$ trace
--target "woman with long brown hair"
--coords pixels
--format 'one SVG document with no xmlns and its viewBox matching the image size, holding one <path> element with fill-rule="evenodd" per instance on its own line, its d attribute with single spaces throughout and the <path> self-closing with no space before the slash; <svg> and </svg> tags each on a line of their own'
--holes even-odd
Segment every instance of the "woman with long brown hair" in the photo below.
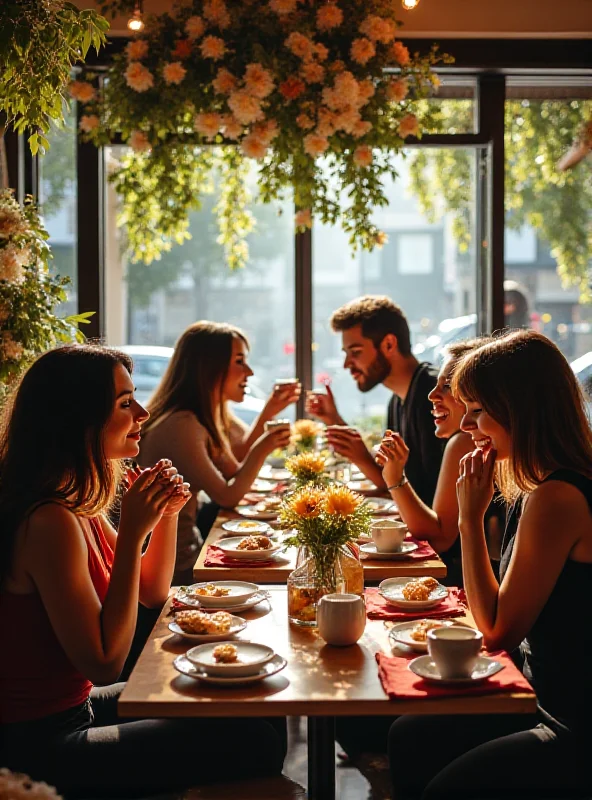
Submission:
<svg viewBox="0 0 592 800">
<path fill-rule="evenodd" d="M 265 423 L 297 399 L 300 389 L 298 385 L 277 386 L 250 430 L 245 430 L 230 414 L 227 407 L 229 401 L 240 402 L 244 399 L 248 379 L 253 373 L 247 362 L 249 345 L 245 334 L 238 328 L 228 324 L 200 321 L 187 328 L 177 342 L 170 364 L 148 405 L 151 417 L 145 428 L 140 455 L 141 463 L 147 464 L 158 458 L 171 458 L 191 484 L 192 498 L 180 515 L 177 559 L 174 580 L 180 583 L 190 582 L 192 569 L 200 545 L 200 535 L 196 525 L 198 494 L 201 489 L 218 505 L 231 508 L 238 503 L 251 486 L 266 458 L 272 451 L 289 444 L 289 429 L 264 430 Z"/>
<path fill-rule="evenodd" d="M 167 598 L 175 560 L 177 517 L 189 496 L 188 486 L 169 461 L 161 460 L 146 470 L 135 470 L 128 476 L 128 488 L 122 498 L 118 532 L 113 529 L 106 516 L 122 473 L 121 459 L 134 459 L 147 413 L 134 399 L 130 359 L 123 353 L 96 346 L 70 345 L 45 353 L 29 368 L 2 417 L 0 435 L 0 632 L 3 648 L 0 664 L 0 733 L 3 765 L 54 785 L 66 796 L 138 796 L 186 788 L 217 777 L 217 759 L 213 756 L 227 732 L 222 721 L 118 720 L 117 701 L 124 684 L 116 683 L 132 642 L 139 602 L 150 607 L 162 605 Z M 272 727 L 262 721 L 233 722 L 233 732 L 244 743 L 224 770 L 235 769 L 237 775 L 281 769 L 281 745 Z M 260 764 L 260 755 L 269 745 L 272 759 Z"/>
<path fill-rule="evenodd" d="M 440 717 L 399 719 L 393 726 L 388 740 L 396 797 L 521 797 L 552 798 L 589 795 L 591 785 L 587 764 L 591 742 L 592 680 L 588 666 L 592 657 L 592 435 L 581 390 L 564 356 L 549 339 L 533 331 L 514 331 L 468 354 L 460 363 L 452 379 L 452 390 L 467 406 L 461 429 L 471 435 L 476 449 L 462 459 L 457 486 L 464 581 L 471 610 L 489 651 L 521 649 L 524 672 L 537 692 L 537 716 Z M 494 483 L 512 506 L 506 526 L 498 581 L 490 566 L 482 520 L 494 492 Z"/>
</svg>

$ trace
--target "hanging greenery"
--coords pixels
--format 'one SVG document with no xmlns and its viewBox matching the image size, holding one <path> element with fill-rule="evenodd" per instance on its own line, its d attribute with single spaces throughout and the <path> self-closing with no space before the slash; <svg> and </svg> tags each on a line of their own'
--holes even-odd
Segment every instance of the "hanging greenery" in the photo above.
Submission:
<svg viewBox="0 0 592 800">
<path fill-rule="evenodd" d="M 292 188 L 297 209 L 295 224 L 300 232 L 311 226 L 314 218 L 344 226 L 352 245 L 370 249 L 385 242 L 385 236 L 371 221 L 373 209 L 387 204 L 382 182 L 385 176 L 397 177 L 390 157 L 401 150 L 408 136 L 421 134 L 421 124 L 415 112 L 417 101 L 428 96 L 439 83 L 432 66 L 452 60 L 434 50 L 427 56 L 412 55 L 396 37 L 398 25 L 391 0 L 351 0 L 347 3 L 292 0 L 196 0 L 148 20 L 144 33 L 115 58 L 101 81 L 89 71 L 72 85 L 70 94 L 84 106 L 80 124 L 83 137 L 101 147 L 119 137 L 135 150 L 111 176 L 122 200 L 121 222 L 127 225 L 130 256 L 148 262 L 187 237 L 187 213 L 199 207 L 200 195 L 211 189 L 210 171 L 218 170 L 223 179 L 222 199 L 217 207 L 220 235 L 230 267 L 244 265 L 248 255 L 245 240 L 254 223 L 246 209 L 246 159 L 258 160 L 260 197 L 267 202 L 281 197 L 285 189 Z"/>
<path fill-rule="evenodd" d="M 72 4 L 58 0 L 3 0 L 0 4 L 0 111 L 6 112 L 7 122 L 18 134 L 30 130 L 29 144 L 33 154 L 50 147 L 46 135 L 52 120 L 61 123 L 63 119 L 63 101 L 68 89 L 73 65 L 84 60 L 91 45 L 97 50 L 106 43 L 105 34 L 109 27 L 108 21 L 93 10 L 80 10 Z"/>
<path fill-rule="evenodd" d="M 592 165 L 589 158 L 568 171 L 558 170 L 557 163 L 569 149 L 575 136 L 592 114 L 592 102 L 579 100 L 508 100 L 505 105 L 505 193 L 506 225 L 516 231 L 524 225 L 532 226 L 549 245 L 563 285 L 579 287 L 581 302 L 591 302 L 590 265 L 592 258 Z M 432 222 L 445 211 L 453 214 L 453 229 L 462 251 L 467 248 L 471 238 L 470 215 L 473 202 L 470 178 L 474 157 L 469 151 L 461 149 L 436 149 L 414 153 L 411 162 L 411 185 L 423 211 Z M 452 126 L 465 124 L 467 110 L 454 104 L 444 103 L 437 121 L 445 132 Z M 438 207 L 434 198 L 444 198 Z"/>
</svg>

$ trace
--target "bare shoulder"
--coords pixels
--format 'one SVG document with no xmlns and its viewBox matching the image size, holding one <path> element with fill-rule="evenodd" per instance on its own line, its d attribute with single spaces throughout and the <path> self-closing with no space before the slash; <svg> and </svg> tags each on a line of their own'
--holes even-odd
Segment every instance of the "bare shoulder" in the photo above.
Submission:
<svg viewBox="0 0 592 800">
<path fill-rule="evenodd" d="M 524 505 L 518 529 L 523 540 L 525 536 L 534 542 L 542 539 L 546 540 L 546 546 L 549 550 L 554 546 L 563 547 L 575 544 L 582 537 L 588 538 L 592 515 L 587 501 L 582 492 L 574 486 L 563 481 L 553 480 L 539 485 L 529 495 Z M 549 536 L 550 533 L 556 533 L 561 531 L 561 536 Z"/>
<path fill-rule="evenodd" d="M 77 541 L 82 546 L 84 542 L 84 535 L 79 521 L 74 513 L 58 502 L 48 502 L 34 509 L 23 523 L 22 528 L 27 547 L 34 546 L 36 550 L 49 546 L 53 548 L 66 545 L 70 546 Z"/>
<path fill-rule="evenodd" d="M 531 492 L 528 498 L 527 507 L 534 508 L 544 513 L 549 512 L 571 513 L 575 510 L 579 511 L 590 510 L 585 495 L 575 486 L 562 480 L 550 480 L 539 485 Z"/>
</svg>

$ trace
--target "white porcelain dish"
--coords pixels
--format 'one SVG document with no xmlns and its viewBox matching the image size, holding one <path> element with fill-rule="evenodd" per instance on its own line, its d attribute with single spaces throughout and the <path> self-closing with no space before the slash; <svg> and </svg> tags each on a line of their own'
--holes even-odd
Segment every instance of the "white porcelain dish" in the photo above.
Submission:
<svg viewBox="0 0 592 800">
<path fill-rule="evenodd" d="M 188 677 L 197 679 L 205 683 L 220 686 L 231 687 L 244 684 L 258 682 L 279 672 L 285 668 L 287 664 L 286 659 L 277 654 L 273 658 L 264 664 L 257 673 L 247 676 L 232 677 L 211 675 L 195 665 L 185 655 L 181 655 L 174 659 L 173 665 L 178 672 Z"/>
<path fill-rule="evenodd" d="M 217 642 L 230 639 L 246 628 L 247 624 L 246 620 L 237 616 L 231 615 L 231 622 L 229 630 L 223 633 L 215 634 L 194 634 L 186 632 L 180 627 L 176 621 L 170 622 L 168 626 L 170 631 L 188 640 L 197 643 Z"/>
<path fill-rule="evenodd" d="M 390 604 L 396 607 L 407 610 L 421 610 L 431 608 L 441 603 L 448 595 L 448 588 L 439 584 L 431 591 L 429 599 L 425 601 L 406 600 L 402 593 L 403 587 L 412 580 L 418 580 L 419 578 L 409 577 L 388 578 L 379 584 L 379 592 L 384 599 Z"/>
<path fill-rule="evenodd" d="M 239 560 L 258 561 L 263 561 L 268 560 L 278 553 L 283 549 L 283 544 L 276 542 L 272 542 L 272 547 L 261 550 L 252 550 L 238 549 L 238 545 L 244 540 L 244 537 L 230 537 L 225 539 L 221 539 L 216 542 L 216 546 L 223 551 L 226 556 Z"/>
<path fill-rule="evenodd" d="M 218 645 L 214 643 L 202 644 L 192 648 L 186 653 L 186 658 L 209 675 L 228 677 L 243 677 L 255 674 L 260 671 L 262 666 L 273 658 L 275 653 L 271 647 L 261 644 L 243 641 L 236 641 L 232 643 L 237 648 L 237 661 L 228 663 L 217 662 L 213 655 L 215 649 Z"/>
<path fill-rule="evenodd" d="M 397 550 L 392 552 L 384 552 L 378 551 L 375 542 L 367 542 L 360 545 L 360 552 L 365 554 L 370 558 L 382 560 L 403 560 L 409 557 L 411 553 L 418 549 L 418 545 L 413 542 L 403 542 Z"/>
<path fill-rule="evenodd" d="M 224 610 L 235 612 L 245 611 L 257 605 L 265 600 L 270 601 L 270 594 L 264 590 L 259 591 L 243 603 L 228 607 L 223 608 L 219 607 L 213 608 L 212 607 L 204 608 L 196 597 L 186 595 L 183 590 L 179 590 L 175 597 L 181 602 L 190 608 L 194 608 L 209 612 Z"/>
<path fill-rule="evenodd" d="M 276 520 L 278 513 L 278 509 L 268 509 L 262 510 L 256 505 L 251 505 L 237 506 L 236 511 L 242 516 L 256 520 Z"/>
<path fill-rule="evenodd" d="M 465 624 L 453 619 L 435 620 L 427 620 L 412 620 L 399 623 L 392 626 L 389 632 L 389 638 L 392 643 L 401 644 L 421 653 L 427 653 L 427 641 L 418 641 L 412 638 L 411 634 L 418 624 L 425 622 L 437 623 L 440 626 L 462 625 Z"/>
<path fill-rule="evenodd" d="M 424 655 L 416 658 L 409 662 L 408 668 L 417 675 L 428 681 L 439 683 L 469 685 L 483 681 L 493 676 L 504 668 L 502 664 L 494 659 L 480 655 L 470 677 L 454 678 L 443 679 L 440 675 L 435 664 L 429 655 Z"/>
<path fill-rule="evenodd" d="M 225 531 L 231 532 L 243 535 L 259 534 L 263 533 L 268 534 L 274 531 L 269 524 L 263 521 L 259 521 L 243 519 L 234 519 L 223 522 L 221 526 Z"/>
<path fill-rule="evenodd" d="M 390 515 L 398 511 L 397 506 L 392 500 L 387 498 L 377 497 L 366 498 L 365 505 L 372 515 L 377 516 Z"/>
<path fill-rule="evenodd" d="M 275 491 L 276 486 L 276 482 L 268 480 L 259 477 L 254 480 L 252 485 L 250 491 L 257 492 L 265 494 Z"/>
<path fill-rule="evenodd" d="M 260 471 L 258 477 L 263 480 L 275 482 L 282 482 L 291 480 L 293 477 L 289 471 L 283 468 L 274 467 L 269 465 L 264 465 Z"/>
<path fill-rule="evenodd" d="M 245 602 L 256 593 L 258 592 L 260 587 L 256 584 L 242 581 L 226 580 L 216 580 L 196 583 L 186 587 L 185 594 L 197 598 L 204 609 L 214 608 L 221 609 L 232 607 Z M 229 590 L 229 595 L 215 596 L 201 595 L 195 591 L 196 589 L 210 585 Z"/>
</svg>

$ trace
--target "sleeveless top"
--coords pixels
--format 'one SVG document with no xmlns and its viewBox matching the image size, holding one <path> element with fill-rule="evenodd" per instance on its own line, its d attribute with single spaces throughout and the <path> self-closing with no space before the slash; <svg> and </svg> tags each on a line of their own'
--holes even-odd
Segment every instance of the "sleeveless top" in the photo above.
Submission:
<svg viewBox="0 0 592 800">
<path fill-rule="evenodd" d="M 0 639 L 6 644 L 0 662 L 0 724 L 39 719 L 81 705 L 88 697 L 93 685 L 72 665 L 57 638 L 38 592 L 19 594 L 5 591 L 0 593 Z M 89 519 L 98 554 L 88 541 L 88 567 L 91 579 L 102 604 L 105 598 L 109 584 L 113 559 L 113 551 L 103 533 L 99 519 Z"/>
<path fill-rule="evenodd" d="M 589 727 L 592 716 L 592 672 L 589 667 L 592 662 L 592 563 L 576 562 L 568 558 L 545 605 L 520 647 L 524 673 L 535 689 L 537 700 L 545 721 L 553 727 L 557 724 L 576 733 L 590 737 Z M 503 542 L 500 566 L 500 580 L 504 576 L 512 555 L 522 505 L 518 501 L 510 510 Z M 576 472 L 562 469 L 550 474 L 544 481 L 557 480 L 571 484 L 581 491 L 592 510 L 592 481 Z"/>
</svg>

